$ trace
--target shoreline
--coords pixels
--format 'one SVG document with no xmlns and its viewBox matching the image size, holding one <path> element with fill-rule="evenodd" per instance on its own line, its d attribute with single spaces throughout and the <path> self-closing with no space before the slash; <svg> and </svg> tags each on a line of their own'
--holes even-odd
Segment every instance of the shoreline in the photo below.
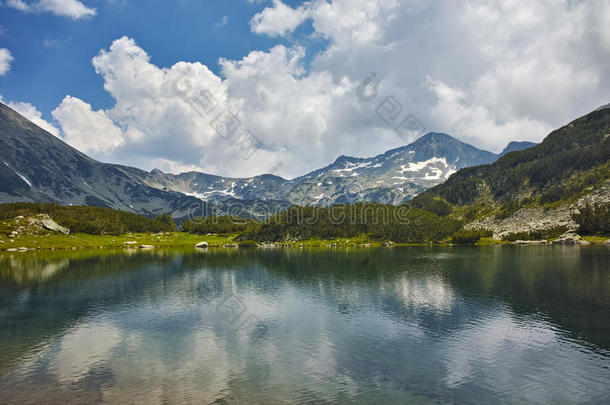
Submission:
<svg viewBox="0 0 610 405">
<path fill-rule="evenodd" d="M 65 250 L 134 249 L 145 250 L 159 248 L 194 248 L 199 242 L 206 242 L 209 248 L 330 248 L 339 248 L 358 247 L 362 248 L 404 246 L 490 246 L 494 245 L 527 246 L 550 246 L 552 242 L 546 243 L 515 243 L 487 238 L 483 238 L 475 244 L 469 245 L 455 244 L 447 242 L 425 243 L 405 243 L 383 242 L 362 237 L 329 239 L 311 239 L 299 241 L 283 242 L 273 242 L 235 241 L 239 234 L 217 234 L 199 235 L 182 232 L 164 232 L 155 234 L 137 233 L 131 233 L 120 235 L 99 235 L 79 234 L 67 235 L 59 234 L 37 235 L 22 235 L 13 239 L 0 241 L 0 252 L 20 252 L 39 250 Z M 581 238 L 592 245 L 603 245 L 608 238 L 604 236 L 585 236 Z"/>
</svg>

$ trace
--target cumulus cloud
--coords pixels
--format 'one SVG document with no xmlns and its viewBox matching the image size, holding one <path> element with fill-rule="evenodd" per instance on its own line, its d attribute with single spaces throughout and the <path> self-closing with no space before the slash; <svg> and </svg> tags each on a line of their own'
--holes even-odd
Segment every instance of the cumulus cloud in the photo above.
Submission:
<svg viewBox="0 0 610 405">
<path fill-rule="evenodd" d="M 311 16 L 316 33 L 330 40 L 330 46 L 313 61 L 314 69 L 337 72 L 355 79 L 374 71 L 385 90 L 400 95 L 407 109 L 415 113 L 428 128 L 445 131 L 461 139 L 473 141 L 477 146 L 499 151 L 509 139 L 524 139 L 538 141 L 552 128 L 556 128 L 606 102 L 610 91 L 610 81 L 604 79 L 610 75 L 610 26 L 606 23 L 610 12 L 610 5 L 607 1 L 573 2 L 486 1 L 442 2 L 376 0 L 365 2 L 371 10 L 359 13 L 353 1 L 336 0 L 318 3 Z"/>
<path fill-rule="evenodd" d="M 92 154 L 96 156 L 104 155 L 111 150 L 119 146 L 123 143 L 122 131 L 108 118 L 103 110 L 93 111 L 90 104 L 86 103 L 79 99 L 71 96 L 66 96 L 61 103 L 52 113 L 53 117 L 60 123 L 66 142 L 83 152 Z"/>
<path fill-rule="evenodd" d="M 282 166 L 284 175 L 293 176 L 334 160 L 338 149 L 344 144 L 354 153 L 371 141 L 352 130 L 350 116 L 359 116 L 356 112 L 360 108 L 353 91 L 355 84 L 347 80 L 335 82 L 328 72 L 305 73 L 302 61 L 304 48 L 277 46 L 266 52 L 254 51 L 239 61 L 223 59 L 220 64 L 224 78 L 219 77 L 201 63 L 180 62 L 168 68 L 161 68 L 151 63 L 149 55 L 130 38 L 124 37 L 113 42 L 108 50 L 102 50 L 93 60 L 94 67 L 104 80 L 104 87 L 116 101 L 114 107 L 98 114 L 108 125 L 113 124 L 116 130 L 109 131 L 115 141 L 105 142 L 102 149 L 110 160 L 173 171 L 179 168 L 197 169 L 226 175 L 245 176 L 264 173 Z M 54 113 L 66 136 L 66 140 L 77 148 L 90 148 L 99 143 L 102 133 L 85 126 L 93 120 L 79 118 L 90 113 L 91 108 L 64 108 L 77 101 L 81 107 L 85 104 L 78 99 L 67 98 Z M 230 134 L 218 126 L 231 118 L 236 130 Z M 386 136 L 386 147 L 394 137 L 388 129 Z M 371 127 L 362 127 L 365 132 Z"/>
<path fill-rule="evenodd" d="M 431 112 L 447 128 L 451 128 L 453 133 L 460 133 L 463 141 L 476 145 L 481 148 L 491 150 L 496 150 L 512 140 L 526 138 L 532 141 L 539 142 L 553 129 L 549 124 L 525 117 L 515 117 L 504 122 L 497 122 L 489 107 L 483 104 L 468 103 L 466 91 L 451 87 L 444 82 L 428 78 L 428 87 L 438 100 L 432 107 Z"/>
<path fill-rule="evenodd" d="M 101 112 L 114 129 L 114 140 L 102 148 L 110 159 L 147 168 L 159 164 L 167 170 L 194 168 L 217 174 L 243 176 L 258 174 L 281 168 L 277 173 L 291 178 L 331 162 L 339 154 L 369 156 L 401 145 L 404 141 L 375 112 L 375 108 L 386 96 L 393 96 L 401 103 L 404 114 L 411 113 L 430 130 L 443 131 L 479 147 L 499 151 L 511 140 L 539 141 L 552 129 L 609 102 L 610 86 L 610 3 L 603 0 L 580 2 L 481 1 L 477 0 L 438 2 L 418 0 L 314 0 L 294 9 L 277 0 L 252 18 L 251 27 L 254 32 L 274 36 L 288 35 L 307 19 L 311 19 L 314 37 L 324 38 L 328 46 L 316 54 L 307 68 L 304 63 L 308 49 L 298 45 L 279 45 L 267 50 L 254 50 L 240 60 L 221 59 L 219 77 L 200 62 L 179 62 L 165 69 L 151 63 L 149 55 L 130 38 L 119 38 L 92 60 L 97 73 L 103 77 L 104 87 L 117 102 L 111 109 Z M 369 104 L 357 98 L 358 84 L 373 72 L 378 98 Z M 232 138 L 216 127 L 219 112 L 231 117 L 239 129 Z M 95 132 L 79 131 L 82 144 Z M 256 151 L 245 159 L 244 149 Z M 74 121 L 67 115 L 57 121 Z"/>
<path fill-rule="evenodd" d="M 36 107 L 29 103 L 25 102 L 17 102 L 5 101 L 0 94 L 0 102 L 6 103 L 8 106 L 43 129 L 55 136 L 59 137 L 59 130 L 53 125 L 42 118 L 41 112 L 36 109 Z"/>
<path fill-rule="evenodd" d="M 309 3 L 296 9 L 291 8 L 279 0 L 273 0 L 273 6 L 266 8 L 251 19 L 250 24 L 253 32 L 273 36 L 285 35 L 291 32 L 309 17 Z"/>
<path fill-rule="evenodd" d="M 50 12 L 56 15 L 67 17 L 74 19 L 78 19 L 90 17 L 96 15 L 96 9 L 87 7 L 80 0 L 39 0 L 31 2 L 26 2 L 23 0 L 8 0 L 6 4 L 11 7 L 24 12 Z"/>
<path fill-rule="evenodd" d="M 10 69 L 10 65 L 14 58 L 9 50 L 5 48 L 0 48 L 0 76 L 7 74 Z"/>
<path fill-rule="evenodd" d="M 30 11 L 30 6 L 22 0 L 7 0 L 6 5 L 8 6 L 24 12 Z"/>
</svg>

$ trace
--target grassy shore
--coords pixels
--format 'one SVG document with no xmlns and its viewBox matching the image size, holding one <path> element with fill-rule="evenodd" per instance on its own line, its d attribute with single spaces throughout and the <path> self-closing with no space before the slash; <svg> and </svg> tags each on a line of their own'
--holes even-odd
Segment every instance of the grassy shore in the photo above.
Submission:
<svg viewBox="0 0 610 405">
<path fill-rule="evenodd" d="M 380 247 L 388 244 L 362 236 L 353 238 L 319 239 L 311 239 L 302 241 L 270 243 L 263 244 L 250 241 L 236 242 L 237 233 L 229 234 L 198 235 L 182 232 L 168 232 L 155 234 L 137 233 L 132 233 L 121 235 L 102 235 L 74 234 L 68 235 L 53 233 L 42 235 L 30 234 L 20 235 L 13 238 L 4 237 L 0 238 L 0 250 L 17 249 L 27 250 L 42 249 L 102 249 L 135 248 L 145 245 L 152 246 L 156 248 L 191 248 L 200 242 L 207 242 L 210 247 L 238 246 L 249 247 L 263 246 L 268 247 L 280 247 L 284 246 L 299 247 Z M 476 245 L 481 246 L 511 244 L 508 242 L 496 240 L 488 238 L 482 238 Z M 594 244 L 603 244 L 609 237 L 587 236 L 584 239 Z M 391 246 L 406 246 L 429 245 L 429 243 L 407 244 L 392 243 Z M 437 243 L 434 245 L 450 245 L 450 243 Z"/>
<path fill-rule="evenodd" d="M 200 242 L 205 241 L 212 247 L 218 247 L 232 244 L 237 234 L 219 234 L 207 236 L 197 235 L 181 232 L 152 234 L 135 233 L 120 235 L 100 235 L 78 234 L 65 235 L 61 234 L 35 235 L 21 235 L 11 239 L 4 238 L 0 246 L 1 250 L 22 248 L 35 249 L 53 249 L 104 248 L 102 249 L 137 247 L 144 245 L 148 245 L 156 247 L 191 247 Z"/>
</svg>

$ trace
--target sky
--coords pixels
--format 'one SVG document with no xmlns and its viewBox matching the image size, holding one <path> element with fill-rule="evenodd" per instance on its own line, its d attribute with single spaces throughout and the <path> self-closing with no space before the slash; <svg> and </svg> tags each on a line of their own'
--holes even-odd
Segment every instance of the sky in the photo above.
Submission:
<svg viewBox="0 0 610 405">
<path fill-rule="evenodd" d="M 610 1 L 606 0 L 315 0 L 309 1 L 239 0 L 0 0 L 0 100 L 74 147 L 99 160 L 176 173 L 191 170 L 241 178 L 269 172 L 292 179 L 330 163 L 340 155 L 367 157 L 407 144 L 428 131 L 445 132 L 479 148 L 499 153 L 511 140 L 541 141 L 549 132 L 610 101 Z"/>
</svg>

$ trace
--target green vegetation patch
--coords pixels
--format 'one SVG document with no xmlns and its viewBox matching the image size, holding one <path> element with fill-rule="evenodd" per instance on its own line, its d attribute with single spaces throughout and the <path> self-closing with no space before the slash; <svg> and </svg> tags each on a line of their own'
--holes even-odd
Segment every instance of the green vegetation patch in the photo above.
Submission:
<svg viewBox="0 0 610 405">
<path fill-rule="evenodd" d="M 392 241 L 400 243 L 418 243 L 437 242 L 446 239 L 463 227 L 463 222 L 449 216 L 440 216 L 434 213 L 404 205 L 399 206 L 371 203 L 358 203 L 351 205 L 336 205 L 329 207 L 293 207 L 272 217 L 261 223 L 252 223 L 239 238 L 245 240 L 251 240 L 265 242 L 300 241 L 313 239 L 330 240 L 341 238 L 352 238 L 364 235 L 368 238 L 378 241 Z"/>
<path fill-rule="evenodd" d="M 462 230 L 454 234 L 451 238 L 452 243 L 456 244 L 469 245 L 473 245 L 478 243 L 480 239 L 485 238 L 489 238 L 493 235 L 492 231 L 484 229 L 472 229 L 470 230 Z"/>
<path fill-rule="evenodd" d="M 55 204 L 35 203 L 9 203 L 0 205 L 0 220 L 12 219 L 18 216 L 33 217 L 42 214 L 46 214 L 59 224 L 70 229 L 71 233 L 80 233 L 94 235 L 118 235 L 130 232 L 171 232 L 176 230 L 176 226 L 170 215 L 162 214 L 153 219 L 133 213 L 107 208 L 83 206 L 63 206 Z"/>
<path fill-rule="evenodd" d="M 584 234 L 606 234 L 610 233 L 610 204 L 607 203 L 603 204 L 599 204 L 591 205 L 587 204 L 571 217 L 577 222 L 579 226 L 578 232 Z"/>
<path fill-rule="evenodd" d="M 182 226 L 184 231 L 189 233 L 202 234 L 230 233 L 241 232 L 247 229 L 248 227 L 257 222 L 256 220 L 235 216 L 211 216 L 195 219 L 187 219 L 183 221 Z"/>
</svg>

